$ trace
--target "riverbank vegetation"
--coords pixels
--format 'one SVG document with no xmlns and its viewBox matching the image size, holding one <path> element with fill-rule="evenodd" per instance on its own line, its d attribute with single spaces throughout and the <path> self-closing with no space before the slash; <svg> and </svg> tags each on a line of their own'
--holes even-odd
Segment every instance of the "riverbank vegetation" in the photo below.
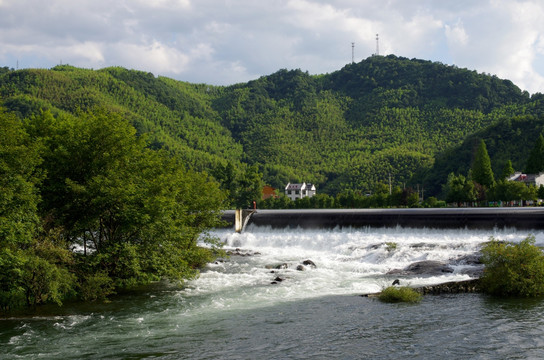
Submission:
<svg viewBox="0 0 544 360">
<path fill-rule="evenodd" d="M 2 110 L 0 114 L 0 310 L 5 312 L 25 306 L 32 306 L 51 302 L 59 304 L 69 299 L 102 300 L 118 290 L 165 278 L 180 281 L 196 276 L 198 268 L 213 259 L 213 239 L 205 235 L 206 230 L 217 225 L 224 198 L 218 184 L 206 174 L 187 169 L 183 163 L 165 151 L 150 149 L 145 137 L 137 136 L 135 128 L 119 115 L 101 110 L 53 116 L 48 110 L 22 121 Z M 200 236 L 212 246 L 205 249 L 196 245 Z"/>
<path fill-rule="evenodd" d="M 505 296 L 539 297 L 544 296 L 544 254 L 540 248 L 535 245 L 535 238 L 530 236 L 519 243 L 515 243 L 493 239 L 482 248 L 482 261 L 485 265 L 484 273 L 480 280 L 480 285 L 483 291 L 492 295 Z"/>
</svg>

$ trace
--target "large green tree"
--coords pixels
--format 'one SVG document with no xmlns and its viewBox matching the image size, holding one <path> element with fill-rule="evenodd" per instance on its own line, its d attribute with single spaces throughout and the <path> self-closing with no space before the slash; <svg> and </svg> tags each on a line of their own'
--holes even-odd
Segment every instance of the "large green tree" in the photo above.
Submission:
<svg viewBox="0 0 544 360">
<path fill-rule="evenodd" d="M 207 175 L 188 170 L 175 158 L 165 152 L 148 149 L 144 138 L 137 136 L 134 128 L 121 116 L 100 110 L 81 114 L 77 117 L 55 117 L 47 111 L 29 121 L 29 130 L 45 145 L 43 167 L 48 172 L 42 188 L 41 214 L 47 219 L 47 229 L 62 227 L 63 235 L 72 243 L 80 243 L 83 254 L 78 257 L 78 270 L 84 286 L 94 286 L 98 281 L 107 286 L 127 286 L 161 278 L 181 279 L 195 275 L 195 269 L 209 259 L 209 253 L 196 245 L 200 234 L 217 224 L 219 211 L 222 206 L 223 197 L 216 182 L 209 179 Z"/>
<path fill-rule="evenodd" d="M 452 173 L 448 176 L 447 184 L 445 185 L 446 201 L 451 203 L 455 203 L 472 202 L 476 200 L 476 191 L 473 182 L 469 175 L 468 178 L 462 175 L 456 175 Z"/>
<path fill-rule="evenodd" d="M 481 139 L 478 146 L 473 163 L 472 168 L 472 177 L 475 182 L 488 188 L 492 187 L 494 183 L 494 177 L 492 169 L 491 164 L 490 158 L 487 151 L 486 145 L 483 139 Z"/>
</svg>

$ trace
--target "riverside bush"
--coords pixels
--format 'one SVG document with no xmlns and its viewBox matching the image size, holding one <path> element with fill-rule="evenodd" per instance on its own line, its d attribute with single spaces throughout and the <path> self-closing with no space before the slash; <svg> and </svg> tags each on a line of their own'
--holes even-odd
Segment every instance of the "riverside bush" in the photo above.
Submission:
<svg viewBox="0 0 544 360">
<path fill-rule="evenodd" d="M 390 286 L 386 288 L 379 294 L 378 299 L 383 302 L 390 303 L 403 302 L 412 303 L 416 303 L 420 301 L 423 296 L 415 290 L 409 287 L 400 287 Z"/>
<path fill-rule="evenodd" d="M 534 236 L 529 236 L 518 244 L 504 241 L 500 241 L 493 238 L 482 249 L 482 261 L 485 265 L 484 273 L 481 279 L 481 286 L 483 291 L 489 294 L 501 296 L 512 296 L 535 297 L 544 295 L 544 255 L 541 249 L 535 245 L 535 240 Z"/>
</svg>

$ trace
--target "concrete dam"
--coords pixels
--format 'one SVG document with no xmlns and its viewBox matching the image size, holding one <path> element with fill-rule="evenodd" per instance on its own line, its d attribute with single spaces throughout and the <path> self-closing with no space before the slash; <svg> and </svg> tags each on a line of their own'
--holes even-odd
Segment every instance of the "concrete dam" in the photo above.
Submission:
<svg viewBox="0 0 544 360">
<path fill-rule="evenodd" d="M 348 227 L 394 227 L 398 226 L 416 228 L 459 228 L 482 229 L 504 228 L 531 229 L 544 229 L 544 208 L 531 207 L 523 208 L 514 208 L 502 207 L 498 208 L 453 208 L 397 209 L 307 209 L 273 210 L 241 210 L 237 215 L 235 210 L 225 211 L 222 216 L 223 220 L 227 222 L 227 226 L 236 226 L 236 231 L 241 231 L 246 225 L 267 226 L 274 228 L 289 228 L 326 229 Z"/>
</svg>

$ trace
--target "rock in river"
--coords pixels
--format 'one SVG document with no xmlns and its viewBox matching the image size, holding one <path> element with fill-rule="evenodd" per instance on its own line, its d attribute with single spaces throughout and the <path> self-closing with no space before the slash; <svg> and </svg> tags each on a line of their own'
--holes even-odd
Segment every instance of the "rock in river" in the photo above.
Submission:
<svg viewBox="0 0 544 360">
<path fill-rule="evenodd" d="M 395 269 L 388 272 L 388 274 L 403 275 L 427 275 L 431 276 L 440 275 L 444 273 L 451 273 L 455 270 L 443 262 L 427 260 L 413 263 L 403 269 Z"/>
</svg>

